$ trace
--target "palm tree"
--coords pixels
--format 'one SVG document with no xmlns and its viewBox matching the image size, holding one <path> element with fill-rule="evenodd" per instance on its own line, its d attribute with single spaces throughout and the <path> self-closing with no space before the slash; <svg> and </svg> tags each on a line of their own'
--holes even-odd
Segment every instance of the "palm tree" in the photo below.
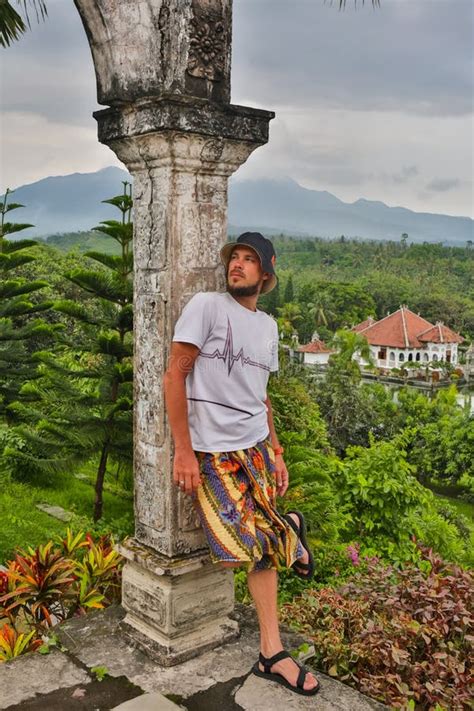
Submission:
<svg viewBox="0 0 474 711">
<path fill-rule="evenodd" d="M 277 320 L 280 333 L 283 333 L 284 337 L 290 338 L 295 331 L 296 331 L 295 322 L 301 320 L 302 316 L 299 304 L 292 303 L 290 302 L 281 307 L 277 308 L 279 315 Z"/>
<path fill-rule="evenodd" d="M 370 365 L 373 365 L 373 359 L 367 339 L 362 335 L 354 331 L 342 329 L 337 331 L 332 341 L 332 345 L 337 351 L 337 356 L 333 357 L 342 365 L 349 369 L 360 370 L 357 362 L 353 359 L 356 354 Z"/>
<path fill-rule="evenodd" d="M 17 4 L 22 10 L 23 16 L 14 8 L 11 0 L 0 0 L 0 45 L 4 47 L 10 46 L 11 42 L 19 39 L 22 34 L 31 26 L 28 11 L 28 5 L 32 7 L 36 13 L 37 20 L 44 19 L 47 14 L 46 0 L 16 0 Z M 344 10 L 348 0 L 339 0 L 339 9 Z M 380 0 L 371 0 L 372 4 L 374 8 L 380 6 Z M 357 6 L 357 0 L 354 0 L 354 5 Z M 365 0 L 361 0 L 363 6 Z"/>
<path fill-rule="evenodd" d="M 18 12 L 9 0 L 0 0 L 0 45 L 4 47 L 10 46 L 11 42 L 19 39 L 22 34 L 31 26 L 29 17 L 28 6 L 34 9 L 38 21 L 45 18 L 47 14 L 46 4 L 45 0 L 16 0 L 21 12 Z"/>
<path fill-rule="evenodd" d="M 313 301 L 306 304 L 309 316 L 314 319 L 315 326 L 323 326 L 328 327 L 328 319 L 331 319 L 335 315 L 330 310 L 328 306 L 328 300 L 326 296 L 320 293 L 313 296 Z"/>
</svg>

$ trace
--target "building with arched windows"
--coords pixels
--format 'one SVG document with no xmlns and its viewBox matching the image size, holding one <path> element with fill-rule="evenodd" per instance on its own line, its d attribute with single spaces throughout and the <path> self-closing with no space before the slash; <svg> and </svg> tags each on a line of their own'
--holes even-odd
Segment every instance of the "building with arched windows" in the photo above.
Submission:
<svg viewBox="0 0 474 711">
<path fill-rule="evenodd" d="M 419 363 L 421 367 L 429 363 L 446 362 L 456 366 L 458 362 L 458 344 L 462 343 L 464 338 L 440 322 L 433 324 L 413 312 L 405 306 L 401 306 L 399 310 L 378 321 L 370 318 L 352 328 L 367 338 L 375 366 L 382 368 L 401 368 L 407 363 L 412 362 Z"/>
</svg>

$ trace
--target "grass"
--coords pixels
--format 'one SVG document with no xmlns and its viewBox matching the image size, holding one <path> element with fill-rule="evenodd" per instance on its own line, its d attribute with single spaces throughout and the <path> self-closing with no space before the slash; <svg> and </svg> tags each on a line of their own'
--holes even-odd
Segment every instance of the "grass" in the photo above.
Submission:
<svg viewBox="0 0 474 711">
<path fill-rule="evenodd" d="M 451 505 L 456 509 L 458 513 L 462 514 L 468 518 L 472 522 L 474 522 L 474 504 L 464 500 L 457 498 L 446 496 L 447 495 L 436 494 L 437 498 L 445 501 Z"/>
<path fill-rule="evenodd" d="M 1 533 L 0 538 L 0 563 L 9 558 L 16 547 L 35 546 L 48 540 L 52 537 L 64 532 L 68 526 L 76 529 L 93 530 L 99 533 L 109 531 L 120 537 L 132 532 L 133 528 L 133 503 L 130 499 L 105 491 L 104 496 L 104 516 L 98 524 L 94 524 L 92 516 L 94 497 L 94 489 L 89 483 L 78 480 L 70 475 L 58 475 L 45 482 L 36 482 L 35 485 L 13 481 L 3 481 L 0 490 Z M 36 509 L 36 503 L 46 503 L 59 506 L 74 513 L 74 517 L 70 524 L 63 523 Z"/>
</svg>

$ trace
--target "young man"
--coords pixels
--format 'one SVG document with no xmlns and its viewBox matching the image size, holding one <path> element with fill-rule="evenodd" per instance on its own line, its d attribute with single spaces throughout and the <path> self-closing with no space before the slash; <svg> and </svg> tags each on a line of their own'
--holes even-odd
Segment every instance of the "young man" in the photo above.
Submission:
<svg viewBox="0 0 474 711">
<path fill-rule="evenodd" d="M 247 566 L 248 585 L 256 607 L 260 631 L 260 656 L 252 671 L 259 676 L 275 681 L 300 694 L 313 696 L 319 689 L 319 683 L 311 673 L 295 662 L 283 648 L 279 632 L 277 609 L 277 568 L 282 565 L 293 568 L 296 574 L 307 579 L 313 576 L 314 562 L 307 544 L 304 519 L 298 511 L 281 516 L 275 508 L 276 494 L 283 496 L 288 488 L 288 473 L 273 422 L 271 402 L 266 392 L 269 373 L 278 369 L 278 331 L 276 321 L 256 307 L 259 294 L 269 292 L 278 282 L 274 271 L 275 254 L 272 243 L 260 234 L 247 232 L 221 249 L 221 258 L 226 270 L 227 292 L 198 292 L 188 302 L 176 324 L 168 367 L 164 380 L 166 407 L 175 446 L 173 478 L 177 486 L 194 499 L 214 562 L 227 567 Z"/>
</svg>

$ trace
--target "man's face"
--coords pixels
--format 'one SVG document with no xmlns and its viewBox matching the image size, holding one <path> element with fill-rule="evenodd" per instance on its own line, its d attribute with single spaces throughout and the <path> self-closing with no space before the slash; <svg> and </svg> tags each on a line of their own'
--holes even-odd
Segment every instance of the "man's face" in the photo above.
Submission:
<svg viewBox="0 0 474 711">
<path fill-rule="evenodd" d="M 231 253 L 228 265 L 227 278 L 227 290 L 231 295 L 238 296 L 252 296 L 260 293 L 266 274 L 264 275 L 258 255 L 253 249 L 245 246 L 240 246 L 233 249 Z"/>
</svg>

